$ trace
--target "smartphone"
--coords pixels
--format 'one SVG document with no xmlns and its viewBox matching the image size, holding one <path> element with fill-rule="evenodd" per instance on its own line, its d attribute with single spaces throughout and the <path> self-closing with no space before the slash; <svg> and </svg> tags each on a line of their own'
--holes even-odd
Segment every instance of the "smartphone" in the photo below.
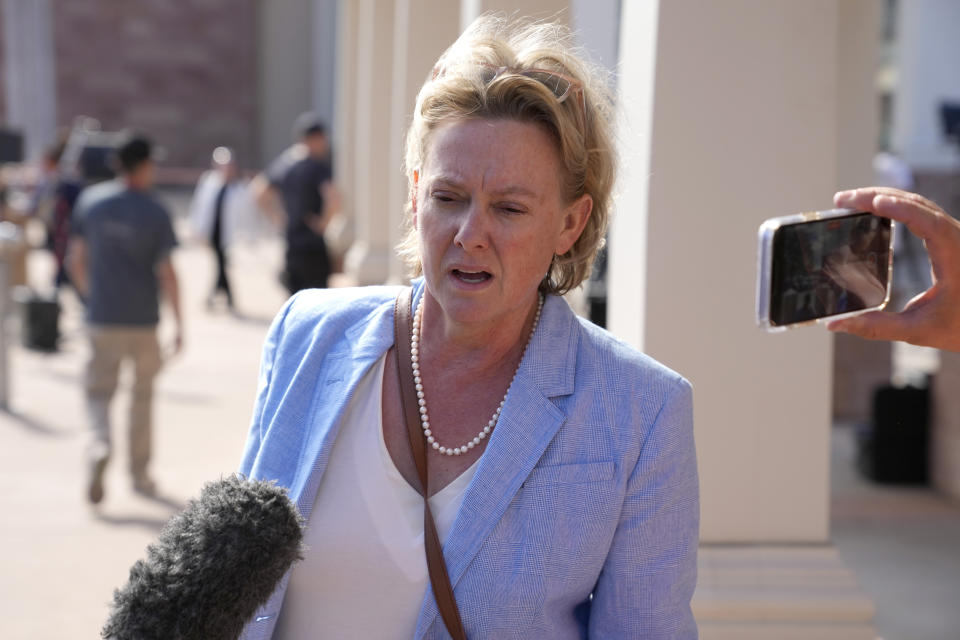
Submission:
<svg viewBox="0 0 960 640">
<path fill-rule="evenodd" d="M 758 238 L 757 324 L 768 331 L 779 331 L 827 319 L 835 319 L 884 308 L 890 297 L 893 261 L 893 223 L 890 219 L 847 209 L 834 209 L 769 219 L 760 226 Z"/>
</svg>

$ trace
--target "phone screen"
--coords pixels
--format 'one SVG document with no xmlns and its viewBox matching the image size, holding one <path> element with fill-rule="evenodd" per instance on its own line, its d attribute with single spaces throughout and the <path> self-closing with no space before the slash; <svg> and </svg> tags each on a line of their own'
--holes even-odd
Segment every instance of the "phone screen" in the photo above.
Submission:
<svg viewBox="0 0 960 640">
<path fill-rule="evenodd" d="M 890 220 L 867 213 L 853 213 L 845 216 L 784 225 L 778 228 L 774 234 L 771 270 L 770 321 L 773 325 L 787 325 L 877 307 L 886 300 L 891 231 Z"/>
</svg>

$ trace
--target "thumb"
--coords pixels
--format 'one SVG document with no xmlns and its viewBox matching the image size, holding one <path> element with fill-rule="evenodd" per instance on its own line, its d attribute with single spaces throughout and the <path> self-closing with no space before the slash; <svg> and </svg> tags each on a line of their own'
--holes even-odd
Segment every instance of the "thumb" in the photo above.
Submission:
<svg viewBox="0 0 960 640">
<path fill-rule="evenodd" d="M 871 340 L 904 341 L 910 341 L 913 335 L 912 324 L 902 314 L 882 311 L 873 311 L 858 316 L 830 322 L 826 325 L 829 331 L 847 333 Z"/>
</svg>

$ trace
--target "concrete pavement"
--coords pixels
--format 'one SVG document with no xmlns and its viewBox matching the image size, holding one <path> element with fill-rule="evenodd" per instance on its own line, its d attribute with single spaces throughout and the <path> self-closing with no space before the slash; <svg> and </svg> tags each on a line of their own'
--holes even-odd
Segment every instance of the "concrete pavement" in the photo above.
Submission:
<svg viewBox="0 0 960 640">
<path fill-rule="evenodd" d="M 240 317 L 205 310 L 205 298 L 214 279 L 214 260 L 207 247 L 185 243 L 174 255 L 181 282 L 186 328 L 185 350 L 166 364 L 155 389 L 155 432 L 152 471 L 159 487 L 158 499 L 147 499 L 132 492 L 127 466 L 125 427 L 129 397 L 124 375 L 113 406 L 115 451 L 106 475 L 106 499 L 95 509 L 86 503 L 83 457 L 86 423 L 81 382 L 87 348 L 82 329 L 82 311 L 73 295 L 63 294 L 61 351 L 47 355 L 21 348 L 16 327 L 11 327 L 10 376 L 10 412 L 0 413 L 0 547 L 4 552 L 0 574 L 0 637 L 37 640 L 98 637 L 115 588 L 126 582 L 128 571 L 167 520 L 207 481 L 233 471 L 239 460 L 252 407 L 261 344 L 269 322 L 287 297 L 277 279 L 282 257 L 282 242 L 276 237 L 250 245 L 239 244 L 232 252 L 230 269 Z M 30 280 L 36 285 L 48 283 L 52 266 L 46 252 L 34 251 L 30 259 Z M 169 324 L 161 323 L 161 335 L 169 342 Z"/>
<path fill-rule="evenodd" d="M 851 425 L 841 425 L 833 428 L 831 443 L 832 470 L 831 540 L 876 607 L 875 626 L 881 640 L 952 640 L 960 637 L 960 537 L 960 506 L 925 487 L 880 485 L 867 481 L 855 471 L 856 449 Z"/>
</svg>

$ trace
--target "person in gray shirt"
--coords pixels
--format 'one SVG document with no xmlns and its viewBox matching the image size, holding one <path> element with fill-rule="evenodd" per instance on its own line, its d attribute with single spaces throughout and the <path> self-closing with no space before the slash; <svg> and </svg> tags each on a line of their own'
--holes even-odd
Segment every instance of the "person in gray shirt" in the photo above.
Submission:
<svg viewBox="0 0 960 640">
<path fill-rule="evenodd" d="M 111 451 L 109 405 L 117 386 L 118 370 L 122 361 L 131 361 L 134 373 L 129 430 L 129 460 L 134 489 L 142 494 L 153 495 L 156 487 L 147 470 L 151 454 L 153 380 L 161 367 L 161 355 L 157 337 L 160 295 L 170 303 L 176 324 L 174 349 L 178 352 L 183 343 L 178 281 L 170 255 L 177 242 L 169 213 L 150 193 L 154 180 L 155 166 L 151 156 L 151 141 L 139 136 L 130 136 L 117 151 L 120 175 L 117 179 L 90 187 L 81 194 L 72 223 L 69 264 L 71 277 L 86 304 L 86 314 L 91 350 L 85 378 L 85 387 L 91 430 L 88 457 L 87 498 L 96 505 L 104 496 L 103 476 Z"/>
</svg>

